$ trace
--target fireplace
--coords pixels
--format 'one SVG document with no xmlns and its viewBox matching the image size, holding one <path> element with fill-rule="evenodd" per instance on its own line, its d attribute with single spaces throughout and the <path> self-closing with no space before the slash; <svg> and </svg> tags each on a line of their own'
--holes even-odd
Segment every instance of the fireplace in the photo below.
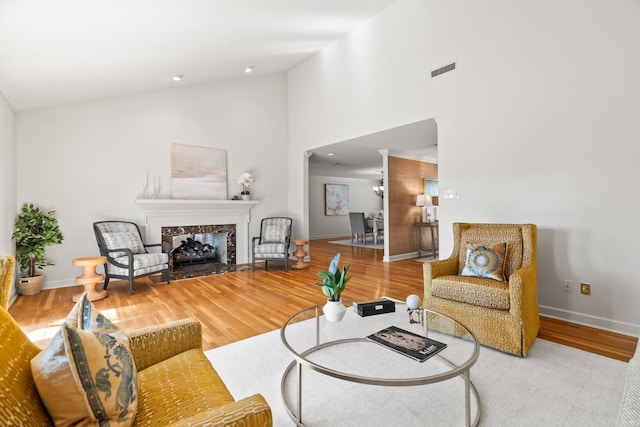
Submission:
<svg viewBox="0 0 640 427">
<path fill-rule="evenodd" d="M 146 242 L 165 242 L 173 247 L 172 242 L 165 240 L 161 232 L 162 227 L 203 227 L 203 224 L 220 224 L 224 226 L 235 226 L 231 231 L 223 230 L 219 232 L 229 232 L 228 239 L 227 258 L 233 257 L 227 260 L 227 268 L 231 268 L 235 265 L 241 265 L 248 264 L 250 260 L 249 251 L 250 247 L 249 242 L 251 238 L 249 232 L 249 225 L 251 221 L 250 210 L 259 203 L 258 201 L 206 200 L 145 199 L 137 199 L 136 203 L 143 212 L 144 224 L 142 228 Z"/>
<path fill-rule="evenodd" d="M 224 224 L 222 225 L 194 225 L 161 227 L 161 240 L 169 247 L 169 266 L 172 279 L 180 279 L 224 272 L 235 271 L 236 267 L 236 224 Z"/>
</svg>

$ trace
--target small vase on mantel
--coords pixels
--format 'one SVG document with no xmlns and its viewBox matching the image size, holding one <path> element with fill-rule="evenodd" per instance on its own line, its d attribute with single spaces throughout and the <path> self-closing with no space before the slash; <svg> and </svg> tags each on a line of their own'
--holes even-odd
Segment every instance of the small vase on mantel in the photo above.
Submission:
<svg viewBox="0 0 640 427">
<path fill-rule="evenodd" d="M 328 300 L 326 304 L 323 307 L 323 311 L 326 319 L 331 322 L 338 322 L 342 320 L 346 312 L 346 308 L 341 300 L 335 301 Z"/>
<path fill-rule="evenodd" d="M 240 196 L 241 200 L 251 200 L 251 196 L 250 193 L 246 193 L 248 194 L 241 194 Z"/>
</svg>

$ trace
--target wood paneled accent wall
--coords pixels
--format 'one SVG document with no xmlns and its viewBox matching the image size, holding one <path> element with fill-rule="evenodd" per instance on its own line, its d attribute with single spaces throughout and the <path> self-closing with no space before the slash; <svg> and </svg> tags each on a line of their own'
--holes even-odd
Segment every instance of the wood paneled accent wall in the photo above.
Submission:
<svg viewBox="0 0 640 427">
<path fill-rule="evenodd" d="M 416 196 L 425 192 L 424 179 L 438 179 L 438 164 L 388 156 L 388 177 L 385 181 L 385 198 L 388 198 L 389 206 L 388 216 L 389 220 L 389 230 L 385 234 L 385 238 L 389 238 L 389 256 L 404 254 L 417 251 L 417 233 L 413 224 L 421 221 L 421 208 L 416 206 Z"/>
</svg>

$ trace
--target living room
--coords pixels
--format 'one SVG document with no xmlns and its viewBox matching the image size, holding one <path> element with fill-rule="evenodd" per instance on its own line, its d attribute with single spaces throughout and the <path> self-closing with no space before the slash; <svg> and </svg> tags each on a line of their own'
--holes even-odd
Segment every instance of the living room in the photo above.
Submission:
<svg viewBox="0 0 640 427">
<path fill-rule="evenodd" d="M 98 252 L 90 224 L 103 219 L 125 219 L 142 222 L 142 211 L 134 204 L 147 174 L 160 177 L 160 194 L 170 194 L 170 146 L 175 143 L 226 149 L 229 197 L 240 192 L 234 178 L 249 170 L 253 175 L 252 197 L 259 202 L 252 212 L 252 218 L 281 215 L 293 217 L 295 237 L 309 237 L 306 163 L 305 153 L 314 148 L 430 118 L 438 122 L 438 179 L 441 190 L 459 190 L 459 199 L 440 199 L 440 253 L 446 257 L 453 248 L 452 223 L 460 221 L 485 223 L 532 223 L 538 226 L 538 291 L 540 313 L 629 335 L 638 335 L 640 294 L 633 268 L 635 214 L 640 204 L 628 190 L 640 177 L 636 164 L 640 123 L 636 117 L 640 100 L 639 11 L 637 1 L 603 2 L 575 0 L 549 3 L 398 0 L 339 40 L 285 72 L 246 75 L 190 85 L 188 74 L 179 85 L 167 78 L 164 88 L 137 92 L 114 91 L 109 96 L 30 107 L 12 104 L 12 89 L 0 71 L 0 225 L 0 253 L 13 253 L 13 218 L 23 201 L 56 210 L 66 241 L 46 252 L 56 265 L 45 269 L 49 287 L 73 286 L 78 272 L 70 260 Z M 4 3 L 1 10 L 2 29 L 21 25 L 12 18 Z M 82 81 L 43 82 L 65 93 Z M 456 70 L 431 79 L 430 71 L 456 61 Z M 106 86 L 113 71 L 106 55 L 99 64 Z M 591 296 L 580 294 L 579 283 L 591 283 Z M 258 220 L 250 223 L 250 235 L 258 235 Z M 3 48 L 0 64 L 10 62 L 8 50 Z M 65 57 L 56 51 L 51 54 L 62 64 Z M 11 44 L 2 31 L 2 45 Z M 45 29 L 51 30 L 60 24 L 51 22 Z"/>
</svg>

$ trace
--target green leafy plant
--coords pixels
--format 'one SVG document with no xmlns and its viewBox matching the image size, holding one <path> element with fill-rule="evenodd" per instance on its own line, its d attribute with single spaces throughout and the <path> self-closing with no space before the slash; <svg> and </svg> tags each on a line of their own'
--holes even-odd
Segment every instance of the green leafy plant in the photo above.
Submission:
<svg viewBox="0 0 640 427">
<path fill-rule="evenodd" d="M 26 277 L 34 277 L 36 268 L 41 268 L 54 264 L 45 258 L 45 248 L 52 245 L 59 244 L 63 241 L 63 236 L 53 210 L 46 212 L 31 204 L 24 203 L 20 212 L 15 219 L 15 228 L 12 237 L 16 245 L 16 259 L 22 271 L 27 272 Z"/>
<path fill-rule="evenodd" d="M 320 271 L 317 275 L 323 279 L 323 283 L 316 283 L 316 285 L 321 286 L 324 294 L 330 298 L 327 300 L 336 302 L 340 300 L 340 296 L 351 277 L 347 277 L 347 273 L 351 265 L 351 264 L 346 265 L 339 269 L 338 266 L 340 258 L 340 253 L 337 253 L 331 261 L 328 271 Z"/>
</svg>

